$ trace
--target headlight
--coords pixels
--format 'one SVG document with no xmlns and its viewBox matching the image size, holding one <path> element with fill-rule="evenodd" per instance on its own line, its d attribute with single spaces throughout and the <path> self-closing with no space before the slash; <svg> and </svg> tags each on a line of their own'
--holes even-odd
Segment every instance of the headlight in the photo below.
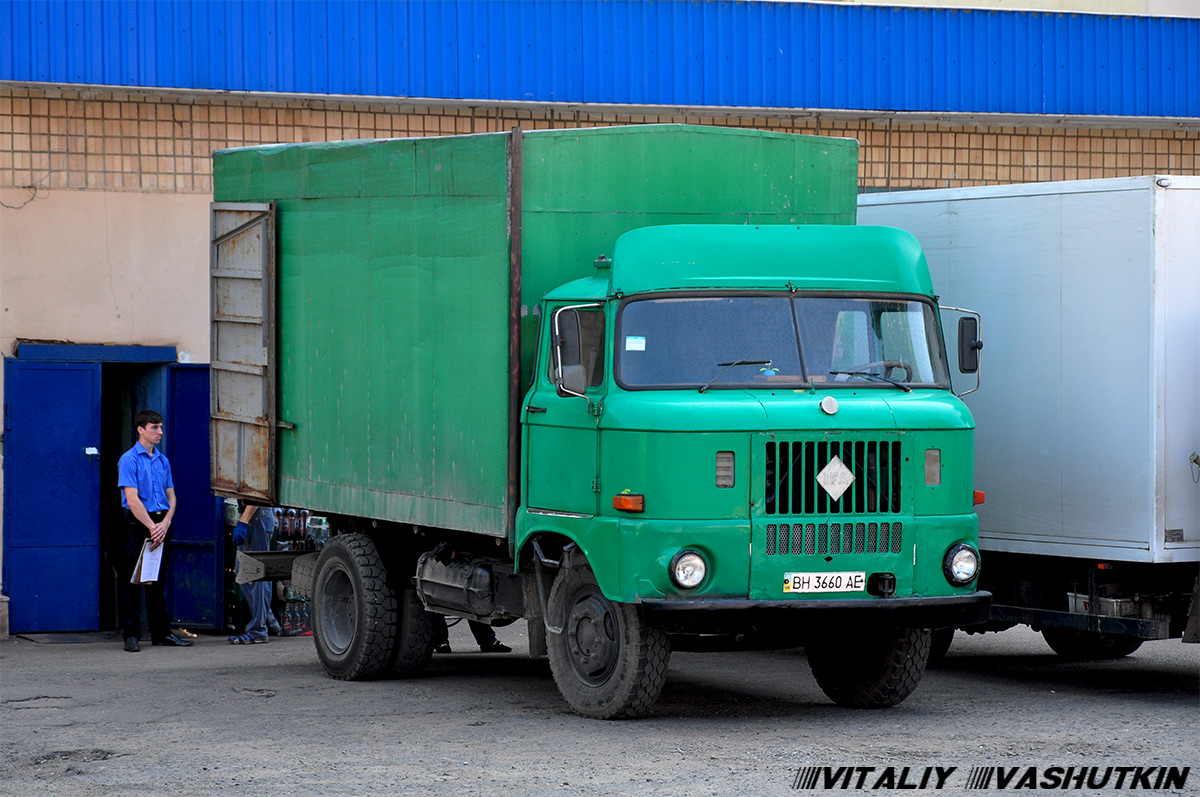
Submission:
<svg viewBox="0 0 1200 797">
<path fill-rule="evenodd" d="M 975 580 L 978 574 L 980 561 L 978 552 L 968 544 L 962 543 L 957 543 L 949 549 L 944 559 L 943 567 L 945 576 L 950 583 L 956 586 L 964 586 Z"/>
<path fill-rule="evenodd" d="M 675 584 L 682 588 L 692 589 L 700 585 L 706 577 L 707 565 L 703 557 L 694 550 L 685 550 L 678 553 L 673 559 L 670 566 L 670 575 Z"/>
</svg>

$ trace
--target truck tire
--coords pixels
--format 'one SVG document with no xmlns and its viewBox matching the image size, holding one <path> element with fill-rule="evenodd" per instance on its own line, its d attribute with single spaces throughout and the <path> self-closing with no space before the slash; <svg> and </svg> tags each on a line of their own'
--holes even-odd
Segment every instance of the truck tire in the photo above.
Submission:
<svg viewBox="0 0 1200 797">
<path fill-rule="evenodd" d="M 583 716 L 600 719 L 628 718 L 644 715 L 654 705 L 664 686 L 670 654 L 669 637 L 664 633 L 646 626 L 636 605 L 609 601 L 602 593 L 592 570 L 585 561 L 560 568 L 551 588 L 548 605 L 552 625 L 562 628 L 562 633 L 549 633 L 547 640 L 549 663 L 559 691 L 572 709 Z"/>
<path fill-rule="evenodd" d="M 930 653 L 927 668 L 939 666 L 942 664 L 953 642 L 955 631 L 954 627 L 953 628 L 939 629 L 931 631 L 931 638 Z"/>
<path fill-rule="evenodd" d="M 443 616 L 425 611 L 415 589 L 402 589 L 398 596 L 399 614 L 396 632 L 394 671 L 399 676 L 408 676 L 424 670 L 429 663 L 435 646 L 434 624 L 444 622 Z"/>
<path fill-rule="evenodd" d="M 317 563 L 312 610 L 314 641 L 323 667 L 331 677 L 341 680 L 365 680 L 386 674 L 396 662 L 397 626 L 397 596 L 388 582 L 386 569 L 373 540 L 365 534 L 355 533 L 336 536 L 326 544 Z"/>
<path fill-rule="evenodd" d="M 843 634 L 822 636 L 812 641 L 805 647 L 813 674 L 822 691 L 838 705 L 855 708 L 886 708 L 899 704 L 915 690 L 926 668 L 930 651 L 931 634 L 928 629 L 899 628 L 868 632 L 861 638 Z"/>
<path fill-rule="evenodd" d="M 1138 649 L 1144 641 L 1136 637 L 1079 631 L 1074 629 L 1042 628 L 1041 632 L 1047 644 L 1061 657 L 1075 661 L 1113 659 L 1129 655 Z"/>
</svg>

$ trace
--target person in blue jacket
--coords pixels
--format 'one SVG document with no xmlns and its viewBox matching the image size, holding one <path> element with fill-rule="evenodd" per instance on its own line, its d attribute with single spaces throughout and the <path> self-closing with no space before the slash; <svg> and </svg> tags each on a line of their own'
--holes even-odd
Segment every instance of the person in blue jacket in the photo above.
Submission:
<svg viewBox="0 0 1200 797">
<path fill-rule="evenodd" d="M 146 541 L 150 539 L 152 551 L 164 544 L 177 508 L 177 503 L 169 460 L 157 447 L 163 437 L 163 418 L 157 411 L 143 409 L 133 418 L 138 440 L 118 461 L 118 484 L 125 513 L 125 528 L 118 591 L 119 613 L 126 652 L 140 652 L 142 595 L 144 591 L 149 628 L 154 646 L 186 647 L 193 644 L 190 640 L 181 639 L 171 632 L 165 601 L 165 586 L 162 578 L 147 584 L 130 582 Z"/>
<path fill-rule="evenodd" d="M 272 583 L 268 581 L 256 581 L 240 585 L 251 613 L 251 618 L 242 634 L 229 637 L 229 644 L 242 645 L 267 643 L 270 633 L 280 633 L 280 626 L 271 609 Z M 276 525 L 274 513 L 268 508 L 246 505 L 233 532 L 233 541 L 239 550 L 254 551 L 269 551 L 271 547 L 271 537 Z"/>
</svg>

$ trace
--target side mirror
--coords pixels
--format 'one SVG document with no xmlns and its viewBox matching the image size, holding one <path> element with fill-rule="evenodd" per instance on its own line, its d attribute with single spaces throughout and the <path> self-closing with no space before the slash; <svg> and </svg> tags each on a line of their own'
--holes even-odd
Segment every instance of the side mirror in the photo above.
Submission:
<svg viewBox="0 0 1200 797">
<path fill-rule="evenodd" d="M 555 363 L 555 382 L 559 389 L 560 394 L 571 395 L 580 395 L 584 393 L 583 389 L 575 390 L 576 378 L 572 377 L 569 384 L 567 374 L 569 369 L 578 368 L 581 372 L 581 336 L 580 323 L 577 311 L 571 308 L 562 308 L 555 313 L 552 320 L 552 326 Z M 586 377 L 584 383 L 586 388 Z"/>
<path fill-rule="evenodd" d="M 552 316 L 552 341 L 554 361 L 554 380 L 559 395 L 582 397 L 588 404 L 589 412 L 593 412 L 593 402 L 586 396 L 587 376 L 582 361 L 582 331 L 578 308 L 583 307 L 591 307 L 595 305 L 578 305 L 558 309 Z"/>
<path fill-rule="evenodd" d="M 965 316 L 959 319 L 958 330 L 958 366 L 960 371 L 965 374 L 972 374 L 978 372 L 980 360 L 980 351 L 983 347 L 983 343 L 979 338 L 979 318 L 972 316 Z"/>
<path fill-rule="evenodd" d="M 573 364 L 575 365 L 563 365 L 559 382 L 559 387 L 562 392 L 569 395 L 583 395 L 588 385 L 583 365 Z"/>
</svg>

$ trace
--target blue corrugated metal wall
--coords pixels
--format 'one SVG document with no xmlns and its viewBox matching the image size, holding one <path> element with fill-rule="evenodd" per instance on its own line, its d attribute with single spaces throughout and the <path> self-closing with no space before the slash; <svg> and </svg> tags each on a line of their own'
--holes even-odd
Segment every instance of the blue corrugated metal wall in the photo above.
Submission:
<svg viewBox="0 0 1200 797">
<path fill-rule="evenodd" d="M 426 0 L 414 2 L 331 0 L 292 2 L 153 0 L 0 0 L 0 79 L 57 83 L 481 100 L 882 110 L 888 111 L 1200 117 L 1200 20 L 1080 14 L 849 6 L 812 3 L 609 0 Z"/>
</svg>

